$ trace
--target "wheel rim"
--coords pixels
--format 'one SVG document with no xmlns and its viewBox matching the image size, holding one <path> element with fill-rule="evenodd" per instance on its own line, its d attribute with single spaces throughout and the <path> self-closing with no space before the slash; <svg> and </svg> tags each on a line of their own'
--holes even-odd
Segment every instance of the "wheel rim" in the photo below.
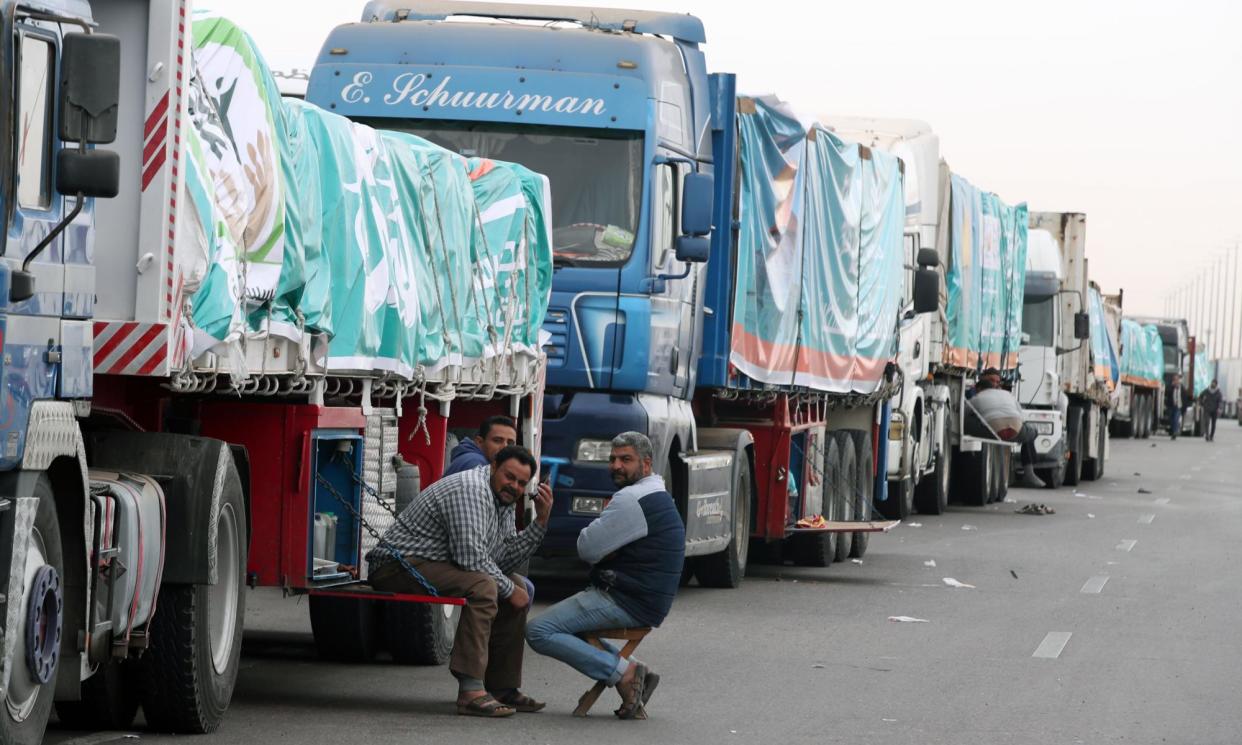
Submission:
<svg viewBox="0 0 1242 745">
<path fill-rule="evenodd" d="M 217 583 L 209 587 L 209 636 L 213 667 L 217 674 L 223 674 L 227 669 L 233 649 L 239 594 L 237 579 L 240 569 L 240 545 L 237 516 L 231 504 L 224 504 L 221 509 L 217 524 Z"/>
<path fill-rule="evenodd" d="M 10 718 L 17 723 L 25 722 L 35 707 L 42 686 L 35 678 L 26 663 L 28 649 L 27 638 L 27 628 L 22 628 L 16 636 L 8 690 L 6 694 L 6 707 Z M 36 576 L 46 564 L 46 546 L 40 532 L 36 529 L 32 529 L 26 553 L 26 564 L 23 581 L 23 598 L 29 600 L 35 584 Z M 27 613 L 24 618 L 28 625 L 31 620 L 31 614 Z"/>
</svg>

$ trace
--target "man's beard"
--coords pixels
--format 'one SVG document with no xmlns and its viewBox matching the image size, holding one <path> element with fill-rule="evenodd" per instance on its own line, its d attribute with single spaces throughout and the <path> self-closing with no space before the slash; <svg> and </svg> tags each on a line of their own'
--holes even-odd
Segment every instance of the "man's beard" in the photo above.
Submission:
<svg viewBox="0 0 1242 745">
<path fill-rule="evenodd" d="M 637 482 L 638 478 L 637 475 L 631 475 L 623 471 L 615 471 L 611 475 L 615 485 L 623 488 L 632 485 Z"/>
</svg>

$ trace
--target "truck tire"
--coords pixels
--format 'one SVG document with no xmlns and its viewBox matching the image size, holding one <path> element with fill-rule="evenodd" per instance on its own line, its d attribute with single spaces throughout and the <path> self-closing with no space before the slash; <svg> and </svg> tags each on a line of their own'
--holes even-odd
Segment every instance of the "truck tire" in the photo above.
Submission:
<svg viewBox="0 0 1242 745">
<path fill-rule="evenodd" d="M 229 460 L 230 475 L 224 479 L 216 521 L 217 582 L 213 585 L 162 585 L 151 627 L 151 645 L 141 659 L 141 700 L 148 726 L 157 731 L 199 735 L 217 730 L 232 696 L 239 668 L 245 603 L 244 584 L 248 541 L 245 506 L 235 464 Z"/>
<path fill-rule="evenodd" d="M 128 729 L 132 724 L 139 706 L 138 679 L 132 662 L 113 659 L 101 665 L 92 677 L 81 684 L 81 701 L 62 701 L 56 703 L 56 712 L 61 726 L 71 729 L 91 731 Z"/>
<path fill-rule="evenodd" d="M 1078 485 L 1081 480 L 1084 463 L 1083 411 L 1072 406 L 1067 412 L 1066 437 L 1069 456 L 1066 462 L 1064 477 L 1064 484 L 1072 486 Z"/>
<path fill-rule="evenodd" d="M 309 599 L 309 612 L 313 637 L 318 655 L 322 659 L 337 662 L 360 663 L 372 661 L 380 649 L 381 633 L 380 611 L 376 601 L 352 598 L 327 597 L 312 595 Z"/>
<path fill-rule="evenodd" d="M 750 537 L 751 482 L 747 465 L 738 470 L 734 485 L 733 525 L 732 538 L 725 550 L 717 553 L 695 558 L 695 573 L 700 586 L 716 588 L 737 588 L 745 575 L 748 557 Z"/>
<path fill-rule="evenodd" d="M 874 502 L 874 486 L 875 482 L 873 445 L 870 432 L 854 430 L 845 433 L 852 439 L 856 449 L 856 479 L 854 491 L 855 519 L 861 522 L 871 521 Z M 866 532 L 855 532 L 852 537 L 850 558 L 862 558 L 867 551 L 870 534 Z"/>
<path fill-rule="evenodd" d="M 960 487 L 960 495 L 962 503 L 969 506 L 983 506 L 987 504 L 993 488 L 991 462 L 991 445 L 985 443 L 980 451 L 961 453 L 958 471 Z"/>
<path fill-rule="evenodd" d="M 57 592 L 64 593 L 59 581 L 63 574 L 63 551 L 51 484 L 45 475 L 40 475 L 31 494 L 39 500 L 27 550 L 23 595 L 24 608 L 19 612 L 19 629 L 13 652 L 9 684 L 4 692 L 5 702 L 0 708 L 0 741 L 6 745 L 38 745 L 42 743 L 53 705 L 55 682 L 61 661 L 58 652 L 54 654 L 46 683 L 42 683 L 30 670 L 26 661 L 27 637 L 31 623 L 38 623 L 32 612 L 32 591 L 36 589 L 36 583 L 44 588 L 41 617 L 48 618 L 48 613 L 54 613 L 55 621 L 35 632 L 38 646 L 49 651 L 60 649 L 60 638 L 63 633 L 63 613 L 56 597 Z"/>
<path fill-rule="evenodd" d="M 1138 424 L 1139 432 L 1135 435 L 1139 439 L 1147 439 L 1151 434 L 1153 427 L 1153 407 L 1149 396 L 1140 396 L 1138 401 L 1139 405 Z M 1135 415 L 1132 410 L 1131 418 L 1133 423 Z"/>
<path fill-rule="evenodd" d="M 1002 447 L 997 450 L 996 479 L 996 487 L 993 502 L 1001 502 L 1007 497 L 1013 470 L 1013 451 L 1007 447 Z"/>
<path fill-rule="evenodd" d="M 828 532 L 796 534 L 792 542 L 793 556 L 795 563 L 802 566 L 825 567 L 831 564 L 835 555 L 837 534 Z M 822 472 L 823 496 L 823 517 L 829 521 L 836 519 L 835 503 L 832 497 L 836 487 L 837 473 L 840 467 L 838 445 L 835 439 L 828 437 L 826 445 Z"/>
<path fill-rule="evenodd" d="M 898 480 L 889 480 L 888 485 L 889 498 L 878 505 L 882 514 L 889 519 L 906 520 L 913 513 L 915 488 L 910 478 Z"/>
<path fill-rule="evenodd" d="M 838 472 L 837 488 L 834 494 L 835 505 L 838 510 L 838 520 L 852 522 L 855 518 L 855 504 L 854 491 L 857 481 L 857 463 L 856 454 L 852 441 L 847 437 L 837 439 L 840 456 L 840 468 Z M 849 558 L 853 549 L 853 533 L 840 533 L 837 537 L 837 542 L 834 560 L 842 563 Z"/>
<path fill-rule="evenodd" d="M 931 515 L 941 515 L 947 508 L 950 486 L 952 482 L 952 455 L 949 434 L 950 423 L 946 415 L 943 422 L 942 449 L 936 454 L 932 473 L 924 475 L 914 488 L 914 505 L 920 514 Z"/>
<path fill-rule="evenodd" d="M 1095 481 L 1103 478 L 1104 466 L 1104 455 L 1106 438 L 1107 436 L 1105 427 L 1102 426 L 1097 428 L 1096 445 L 1098 456 L 1088 459 L 1084 463 L 1083 478 L 1088 481 Z M 1101 417 L 1106 416 L 1101 411 Z"/>
<path fill-rule="evenodd" d="M 1125 421 L 1114 418 L 1110 423 L 1110 429 L 1112 436 L 1124 439 L 1133 437 L 1137 439 L 1141 438 L 1141 418 L 1142 414 L 1141 399 L 1136 396 L 1132 400 L 1130 416 L 1130 421 Z"/>
<path fill-rule="evenodd" d="M 406 665 L 442 665 L 448 663 L 461 613 L 461 606 L 436 604 L 397 602 L 390 602 L 383 605 L 383 626 L 387 647 L 395 662 Z"/>
</svg>

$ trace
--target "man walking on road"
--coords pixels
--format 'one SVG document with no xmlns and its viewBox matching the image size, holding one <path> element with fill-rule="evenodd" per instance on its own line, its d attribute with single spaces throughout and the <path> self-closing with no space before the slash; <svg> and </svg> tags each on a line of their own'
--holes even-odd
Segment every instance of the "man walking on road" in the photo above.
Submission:
<svg viewBox="0 0 1242 745">
<path fill-rule="evenodd" d="M 1169 430 L 1171 439 L 1175 441 L 1181 432 L 1183 412 L 1186 404 L 1186 395 L 1181 383 L 1181 374 L 1174 374 L 1171 385 L 1165 391 L 1165 405 L 1169 412 L 1170 421 Z"/>
<path fill-rule="evenodd" d="M 1223 392 L 1219 389 L 1217 380 L 1213 379 L 1208 389 L 1202 392 L 1200 396 L 1200 403 L 1203 414 L 1206 418 L 1204 422 L 1204 432 L 1206 441 L 1214 441 L 1217 421 L 1223 402 Z"/>
<path fill-rule="evenodd" d="M 617 688 L 624 702 L 616 714 L 623 719 L 636 718 L 659 682 L 659 676 L 639 661 L 622 658 L 613 644 L 604 652 L 576 636 L 583 631 L 658 626 L 667 616 L 680 583 L 685 551 L 684 523 L 661 477 L 652 473 L 653 448 L 648 437 L 636 432 L 626 432 L 613 439 L 609 463 L 612 480 L 620 488 L 596 519 L 581 531 L 576 545 L 581 559 L 592 565 L 589 588 L 551 607 L 527 627 L 527 639 L 534 651 L 559 659 L 591 678 Z"/>
<path fill-rule="evenodd" d="M 498 451 L 493 462 L 441 479 L 429 487 L 403 511 L 383 537 L 380 545 L 368 553 L 370 585 L 381 591 L 422 594 L 426 591 L 406 565 L 423 575 L 441 594 L 466 598 L 455 636 L 449 668 L 458 682 L 457 713 L 485 717 L 508 717 L 517 711 L 534 712 L 545 706 L 520 692 L 526 618 L 531 603 L 525 578 L 513 573 L 543 541 L 552 505 L 551 487 L 541 483 L 535 499 L 536 519 L 520 533 L 516 531 L 514 503 L 519 499 L 537 470 L 536 460 L 524 446 L 509 446 Z"/>
</svg>

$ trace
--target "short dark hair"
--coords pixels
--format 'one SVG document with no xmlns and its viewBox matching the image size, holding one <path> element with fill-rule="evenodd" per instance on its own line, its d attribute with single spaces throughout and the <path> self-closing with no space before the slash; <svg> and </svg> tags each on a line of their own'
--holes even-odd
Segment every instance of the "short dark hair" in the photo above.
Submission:
<svg viewBox="0 0 1242 745">
<path fill-rule="evenodd" d="M 991 380 L 981 377 L 976 383 L 975 387 L 976 391 L 980 391 L 994 389 L 996 386 Z"/>
<path fill-rule="evenodd" d="M 507 460 L 516 460 L 521 464 L 525 465 L 530 469 L 532 480 L 537 475 L 538 469 L 537 461 L 528 449 L 520 445 L 510 445 L 501 449 L 495 457 L 493 462 L 497 468 Z"/>
<path fill-rule="evenodd" d="M 980 376 L 990 376 L 1003 377 L 1002 371 L 997 368 L 993 367 L 988 368 L 983 370 Z"/>
<path fill-rule="evenodd" d="M 486 438 L 493 427 L 498 425 L 512 428 L 516 431 L 517 427 L 513 419 L 510 417 L 502 415 L 496 415 L 486 418 L 480 425 L 477 434 L 479 438 Z"/>
</svg>

